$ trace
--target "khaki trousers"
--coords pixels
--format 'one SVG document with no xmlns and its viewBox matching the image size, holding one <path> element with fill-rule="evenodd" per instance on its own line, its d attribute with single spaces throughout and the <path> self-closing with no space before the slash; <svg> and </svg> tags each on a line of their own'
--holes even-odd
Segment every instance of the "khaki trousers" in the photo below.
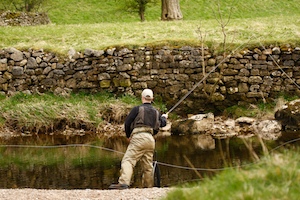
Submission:
<svg viewBox="0 0 300 200">
<path fill-rule="evenodd" d="M 153 137 L 150 133 L 142 132 L 141 133 L 137 133 L 133 135 L 128 146 L 124 156 L 121 163 L 121 169 L 120 171 L 121 175 L 119 178 L 119 183 L 122 184 L 130 185 L 131 178 L 133 173 L 133 169 L 138 161 L 140 161 L 143 172 L 143 177 L 142 181 L 144 187 L 153 187 L 153 155 L 155 147 L 155 141 Z"/>
</svg>

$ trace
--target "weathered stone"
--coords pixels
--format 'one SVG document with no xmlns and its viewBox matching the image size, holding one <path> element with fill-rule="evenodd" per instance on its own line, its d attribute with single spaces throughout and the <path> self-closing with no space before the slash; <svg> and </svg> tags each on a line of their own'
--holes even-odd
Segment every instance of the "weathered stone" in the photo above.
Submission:
<svg viewBox="0 0 300 200">
<path fill-rule="evenodd" d="M 6 83 L 7 81 L 7 79 L 0 77 L 0 84 Z"/>
<path fill-rule="evenodd" d="M 203 118 L 202 116 L 198 119 L 191 118 L 183 120 L 178 120 L 172 123 L 171 130 L 172 135 L 186 134 L 186 135 L 206 133 L 207 130 L 211 129 L 211 128 L 213 125 L 214 121 L 214 117 L 212 113 L 210 114 L 203 114 Z"/>
<path fill-rule="evenodd" d="M 278 47 L 274 47 L 272 50 L 272 54 L 277 55 L 279 55 L 281 53 L 281 49 Z"/>
<path fill-rule="evenodd" d="M 132 70 L 132 65 L 130 64 L 123 64 L 125 65 L 118 66 L 117 69 L 119 71 L 125 71 Z"/>
<path fill-rule="evenodd" d="M 212 101 L 215 102 L 220 101 L 224 101 L 225 100 L 225 96 L 220 93 L 216 92 L 217 93 L 213 93 L 213 95 L 211 97 Z"/>
<path fill-rule="evenodd" d="M 56 80 L 48 78 L 45 79 L 44 79 L 41 81 L 41 85 L 45 85 L 47 87 L 55 86 L 56 84 Z"/>
<path fill-rule="evenodd" d="M 279 121 L 282 125 L 284 129 L 300 130 L 300 99 L 297 99 L 287 103 L 277 110 L 275 114 L 275 119 Z"/>
<path fill-rule="evenodd" d="M 262 121 L 256 121 L 252 126 L 254 130 L 256 135 L 259 135 L 262 139 L 267 140 L 277 140 L 282 134 L 281 129 L 282 131 L 282 128 L 281 123 L 275 120 L 264 120 Z"/>
<path fill-rule="evenodd" d="M 237 75 L 239 73 L 238 70 L 232 69 L 224 69 L 223 75 L 228 76 Z"/>
<path fill-rule="evenodd" d="M 295 65 L 295 61 L 293 60 L 287 60 L 283 62 L 283 65 L 286 66 L 294 66 Z"/>
<path fill-rule="evenodd" d="M 216 65 L 216 59 L 210 58 L 207 63 L 208 66 L 212 66 Z"/>
<path fill-rule="evenodd" d="M 25 59 L 21 61 L 19 65 L 21 67 L 25 66 L 27 64 L 27 60 Z"/>
<path fill-rule="evenodd" d="M 249 90 L 248 84 L 246 83 L 239 83 L 238 88 L 238 92 L 243 93 L 247 93 Z"/>
<path fill-rule="evenodd" d="M 54 68 L 53 73 L 59 75 L 64 75 L 65 74 L 63 70 L 55 69 Z"/>
<path fill-rule="evenodd" d="M 249 98 L 257 98 L 255 97 L 260 98 L 262 97 L 262 94 L 259 92 L 249 92 L 245 95 Z"/>
<path fill-rule="evenodd" d="M 119 81 L 121 87 L 130 87 L 131 86 L 131 82 L 130 79 L 120 79 L 120 83 Z"/>
<path fill-rule="evenodd" d="M 263 79 L 259 76 L 253 76 L 249 77 L 248 83 L 249 82 L 251 84 L 258 84 L 263 82 Z"/>
<path fill-rule="evenodd" d="M 6 71 L 3 75 L 3 78 L 7 80 L 11 80 L 13 76 L 12 74 Z"/>
<path fill-rule="evenodd" d="M 107 49 L 106 52 L 107 54 L 112 56 L 114 53 L 116 49 L 117 48 L 110 48 L 112 49 Z"/>
<path fill-rule="evenodd" d="M 53 69 L 51 67 L 47 67 L 43 70 L 42 74 L 46 75 L 47 74 Z"/>
<path fill-rule="evenodd" d="M 82 88 L 87 89 L 94 88 L 98 87 L 98 84 L 94 82 L 82 81 L 81 81 L 77 84 L 77 88 Z"/>
<path fill-rule="evenodd" d="M 66 82 L 66 87 L 68 88 L 72 88 L 72 89 L 76 88 L 77 83 L 76 79 L 72 78 L 70 80 L 69 78 Z"/>
<path fill-rule="evenodd" d="M 32 57 L 28 58 L 27 67 L 28 68 L 34 68 L 38 66 L 37 62 L 36 62 L 35 58 Z"/>
<path fill-rule="evenodd" d="M 99 81 L 104 80 L 110 80 L 111 77 L 110 77 L 109 73 L 102 73 L 98 75 L 98 80 L 101 80 Z"/>
<path fill-rule="evenodd" d="M 22 67 L 13 67 L 12 70 L 12 75 L 17 76 L 23 75 L 24 73 L 24 68 Z"/>
<path fill-rule="evenodd" d="M 11 55 L 11 59 L 17 62 L 23 60 L 23 53 L 21 51 L 17 50 L 15 50 Z"/>
<path fill-rule="evenodd" d="M 111 83 L 111 81 L 109 80 L 104 80 L 100 81 L 100 87 L 103 88 L 109 88 Z"/>
<path fill-rule="evenodd" d="M 7 71 L 8 69 L 7 63 L 0 63 L 0 71 Z"/>
</svg>

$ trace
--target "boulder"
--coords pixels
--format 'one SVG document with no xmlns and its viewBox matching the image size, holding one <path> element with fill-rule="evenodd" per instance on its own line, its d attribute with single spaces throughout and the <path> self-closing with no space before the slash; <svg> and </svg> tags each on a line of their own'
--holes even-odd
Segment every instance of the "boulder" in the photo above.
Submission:
<svg viewBox="0 0 300 200">
<path fill-rule="evenodd" d="M 171 130 L 171 135 L 208 135 L 214 139 L 222 139 L 236 136 L 239 137 L 248 137 L 259 136 L 263 139 L 268 140 L 274 140 L 278 139 L 281 135 L 281 125 L 279 121 L 273 120 L 259 120 L 254 118 L 246 117 L 242 117 L 235 119 L 224 119 L 221 117 L 216 117 L 211 113 L 203 114 L 190 116 L 188 119 L 178 120 L 172 123 Z M 208 148 L 207 144 L 198 144 L 202 147 Z"/>
<path fill-rule="evenodd" d="M 172 135 L 191 134 L 196 134 L 205 133 L 210 130 L 210 129 L 213 125 L 214 121 L 214 117 L 212 113 L 207 113 L 209 114 L 204 114 L 194 115 L 187 119 L 178 120 L 172 123 L 171 131 Z"/>
<path fill-rule="evenodd" d="M 283 129 L 290 130 L 299 130 L 300 128 L 300 99 L 297 99 L 287 103 L 277 110 L 275 114 L 275 119 L 281 123 Z"/>
</svg>

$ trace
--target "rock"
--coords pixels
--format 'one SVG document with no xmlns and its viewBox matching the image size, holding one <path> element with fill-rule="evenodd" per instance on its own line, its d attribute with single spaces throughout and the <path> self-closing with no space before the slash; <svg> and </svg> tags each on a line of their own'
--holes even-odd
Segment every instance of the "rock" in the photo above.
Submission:
<svg viewBox="0 0 300 200">
<path fill-rule="evenodd" d="M 238 135 L 237 129 L 235 125 L 236 123 L 234 119 L 228 119 L 224 121 L 222 118 L 218 117 L 217 117 L 210 132 L 209 132 L 212 136 L 213 138 L 217 138 L 219 139 L 231 137 Z"/>
<path fill-rule="evenodd" d="M 14 53 L 11 54 L 11 59 L 17 62 L 20 61 L 24 60 L 23 59 L 23 53 L 20 51 L 15 49 Z"/>
<path fill-rule="evenodd" d="M 241 137 L 251 137 L 257 135 L 266 140 L 274 140 L 278 139 L 281 135 L 281 125 L 278 121 L 274 120 L 263 120 L 263 121 L 248 117 L 241 117 L 235 120 L 233 119 L 222 119 L 222 117 L 218 117 L 214 118 L 214 116 L 211 112 L 207 114 L 202 114 L 190 116 L 188 119 L 182 120 L 178 120 L 173 123 L 171 127 L 171 133 L 174 135 L 178 135 L 182 134 L 193 135 L 197 134 L 204 135 L 209 135 L 213 139 L 222 139 L 236 136 Z M 206 144 L 198 144 L 203 147 L 208 145 Z"/>
<path fill-rule="evenodd" d="M 24 74 L 24 70 L 23 67 L 18 67 L 16 66 L 12 68 L 12 75 L 17 76 L 23 75 Z"/>
<path fill-rule="evenodd" d="M 254 130 L 256 134 L 262 137 L 263 139 L 268 140 L 274 140 L 278 139 L 281 135 L 281 126 L 280 122 L 279 122 L 275 120 L 264 120 L 262 121 L 258 120 L 252 125 Z"/>
<path fill-rule="evenodd" d="M 300 126 L 300 99 L 296 99 L 284 105 L 279 109 L 276 111 L 275 115 L 275 119 L 280 122 L 283 128 L 283 129 L 292 130 L 299 130 Z"/>
<path fill-rule="evenodd" d="M 187 119 L 179 120 L 176 121 L 172 123 L 171 132 L 173 135 L 188 134 L 186 135 L 196 134 L 205 133 L 210 130 L 210 129 L 213 125 L 214 121 L 214 115 L 211 113 L 207 113 L 209 114 L 204 114 L 194 115 Z"/>
</svg>

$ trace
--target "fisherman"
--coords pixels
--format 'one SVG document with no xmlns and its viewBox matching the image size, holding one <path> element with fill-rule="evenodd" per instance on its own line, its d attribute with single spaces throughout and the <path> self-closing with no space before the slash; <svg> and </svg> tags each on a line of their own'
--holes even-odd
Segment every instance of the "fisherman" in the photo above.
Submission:
<svg viewBox="0 0 300 200">
<path fill-rule="evenodd" d="M 166 122 L 168 117 L 168 114 L 161 115 L 159 111 L 154 108 L 151 103 L 153 102 L 153 91 L 150 89 L 144 89 L 141 95 L 142 104 L 133 108 L 128 115 L 125 120 L 125 128 L 126 136 L 130 141 L 124 156 L 121 163 L 120 178 L 119 176 L 118 184 L 113 184 L 109 186 L 109 189 L 125 189 L 129 188 L 131 179 L 133 173 L 133 169 L 138 161 L 140 161 L 143 172 L 143 178 L 142 182 L 144 187 L 148 188 L 153 186 L 154 181 L 153 176 L 153 157 L 155 146 L 155 141 L 153 136 L 157 134 L 160 127 L 166 126 Z"/>
</svg>

